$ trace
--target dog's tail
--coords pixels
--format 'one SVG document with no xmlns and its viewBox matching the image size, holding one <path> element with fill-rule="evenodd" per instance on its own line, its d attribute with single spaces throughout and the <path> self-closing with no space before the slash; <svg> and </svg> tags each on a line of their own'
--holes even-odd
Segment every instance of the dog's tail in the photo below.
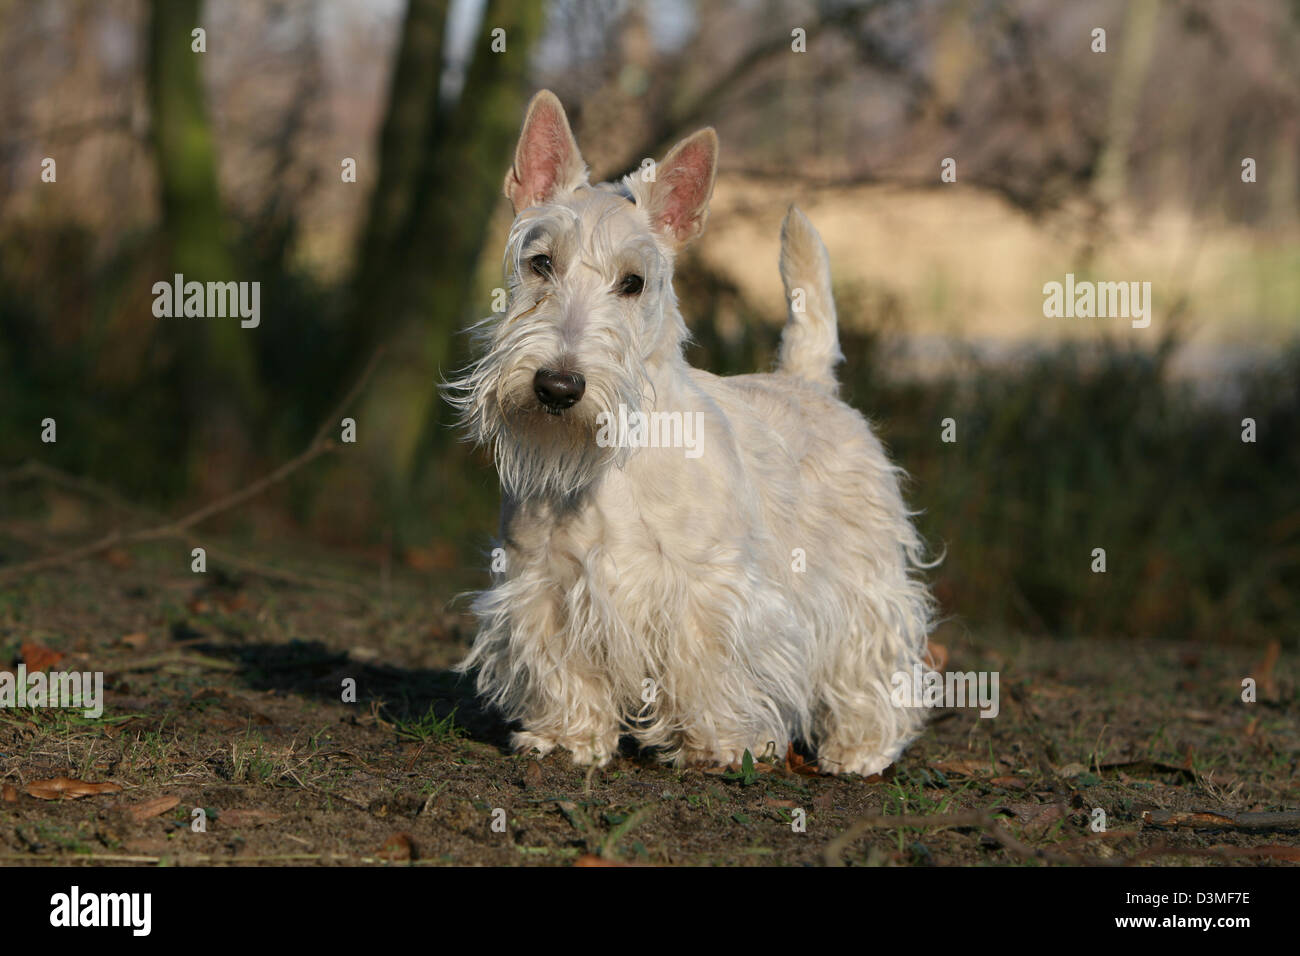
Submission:
<svg viewBox="0 0 1300 956">
<path fill-rule="evenodd" d="M 788 318 L 782 334 L 778 366 L 780 370 L 831 389 L 837 387 L 833 367 L 843 359 L 838 340 L 836 312 L 832 294 L 829 261 L 823 242 L 809 219 L 796 206 L 791 206 L 782 225 L 780 269 L 788 304 Z"/>
</svg>

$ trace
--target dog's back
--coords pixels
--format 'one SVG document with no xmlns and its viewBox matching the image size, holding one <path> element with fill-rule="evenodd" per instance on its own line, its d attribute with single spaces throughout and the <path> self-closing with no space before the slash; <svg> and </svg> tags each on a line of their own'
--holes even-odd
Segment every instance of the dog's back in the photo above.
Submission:
<svg viewBox="0 0 1300 956">
<path fill-rule="evenodd" d="M 893 465 L 863 415 L 837 397 L 834 366 L 841 360 L 827 252 L 810 220 L 792 206 L 782 229 L 781 273 L 790 307 L 775 371 L 722 378 L 693 370 L 694 381 L 724 412 L 741 462 L 760 473 L 746 483 L 758 492 L 774 559 L 767 571 L 779 581 L 805 632 L 814 638 L 815 700 L 808 702 L 820 758 L 827 769 L 874 773 L 888 765 L 920 728 L 919 714 L 892 706 L 882 692 L 881 671 L 887 667 L 905 671 L 923 655 L 930 618 L 930 599 L 923 583 L 910 572 L 922 562 L 923 547 L 901 493 L 902 470 Z"/>
</svg>

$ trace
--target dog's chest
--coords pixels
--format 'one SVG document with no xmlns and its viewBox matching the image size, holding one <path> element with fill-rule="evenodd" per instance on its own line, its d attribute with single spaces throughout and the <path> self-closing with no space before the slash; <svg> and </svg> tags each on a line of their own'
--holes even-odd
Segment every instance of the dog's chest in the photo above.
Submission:
<svg viewBox="0 0 1300 956">
<path fill-rule="evenodd" d="M 720 553 L 734 550 L 728 542 L 737 533 L 739 522 L 722 509 L 706 507 L 696 495 L 680 494 L 672 485 L 647 490 L 633 486 L 631 477 L 614 471 L 590 500 L 567 514 L 519 513 L 513 517 L 507 530 L 509 560 L 518 562 L 516 570 L 550 592 L 563 597 L 571 612 L 581 607 L 599 613 L 616 613 L 624 626 L 639 619 L 656 619 L 671 595 L 680 595 L 718 570 Z"/>
</svg>

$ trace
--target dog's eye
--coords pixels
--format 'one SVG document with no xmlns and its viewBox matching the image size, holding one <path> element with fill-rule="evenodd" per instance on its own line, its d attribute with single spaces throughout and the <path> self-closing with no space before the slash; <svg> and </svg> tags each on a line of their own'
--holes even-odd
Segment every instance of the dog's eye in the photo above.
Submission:
<svg viewBox="0 0 1300 956">
<path fill-rule="evenodd" d="M 529 263 L 530 267 L 535 274 L 543 278 L 551 278 L 553 273 L 551 259 L 545 255 L 535 255 L 529 259 Z"/>
<path fill-rule="evenodd" d="M 621 279 L 617 288 L 618 294 L 622 296 L 635 296 L 640 294 L 643 289 L 644 281 L 642 277 L 634 274 L 630 274 L 625 276 Z"/>
</svg>

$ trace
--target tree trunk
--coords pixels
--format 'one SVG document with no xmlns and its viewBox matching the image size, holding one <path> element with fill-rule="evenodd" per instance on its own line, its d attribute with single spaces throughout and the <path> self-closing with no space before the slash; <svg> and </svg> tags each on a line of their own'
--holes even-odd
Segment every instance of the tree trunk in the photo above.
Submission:
<svg viewBox="0 0 1300 956">
<path fill-rule="evenodd" d="M 394 66 L 387 109 L 380 136 L 378 163 L 365 230 L 360 243 L 353 281 L 350 335 L 356 336 L 352 352 L 362 360 L 389 329 L 391 314 L 385 306 L 400 298 L 400 290 L 393 287 L 391 280 L 400 263 L 399 243 L 410 215 L 426 149 L 431 140 L 438 111 L 438 93 L 448 0 L 409 0 Z"/>
<path fill-rule="evenodd" d="M 152 140 L 157 168 L 162 214 L 161 233 L 166 274 L 156 278 L 170 282 L 174 273 L 182 273 L 186 281 L 240 281 L 226 236 L 226 226 L 218 189 L 215 151 L 205 102 L 201 71 L 203 53 L 193 53 L 191 31 L 200 25 L 200 0 L 150 0 L 149 13 L 148 87 L 152 113 Z M 258 396 L 251 346 L 252 330 L 241 328 L 239 317 L 161 318 L 160 338 L 172 346 L 190 421 L 195 423 L 195 439 L 191 447 L 191 467 L 204 490 L 225 486 L 235 479 L 248 450 L 247 427 Z"/>
<path fill-rule="evenodd" d="M 376 188 L 403 190 L 401 229 L 392 235 L 382 262 L 362 262 L 357 276 L 383 276 L 369 281 L 369 288 L 385 290 L 369 302 L 358 301 L 354 320 L 392 345 L 382 373 L 363 410 L 368 428 L 367 445 L 382 473 L 393 479 L 392 493 L 400 501 L 408 492 L 419 463 L 418 452 L 445 445 L 438 437 L 438 379 L 463 358 L 456 346 L 472 300 L 474 276 L 493 210 L 501 200 L 501 187 L 521 122 L 530 49 L 541 31 L 544 13 L 539 3 L 490 0 L 472 49 L 472 58 L 460 98 L 453 104 L 431 102 L 418 146 L 422 159 L 414 185 L 381 181 Z M 406 156 L 412 144 L 396 140 L 419 134 L 420 123 L 392 123 L 386 153 Z M 372 218 L 398 206 L 391 199 L 377 195 L 372 205 Z M 506 51 L 493 52 L 494 30 L 505 30 Z M 366 254 L 381 255 L 377 239 Z M 368 226 L 368 237 L 386 227 Z"/>
</svg>

